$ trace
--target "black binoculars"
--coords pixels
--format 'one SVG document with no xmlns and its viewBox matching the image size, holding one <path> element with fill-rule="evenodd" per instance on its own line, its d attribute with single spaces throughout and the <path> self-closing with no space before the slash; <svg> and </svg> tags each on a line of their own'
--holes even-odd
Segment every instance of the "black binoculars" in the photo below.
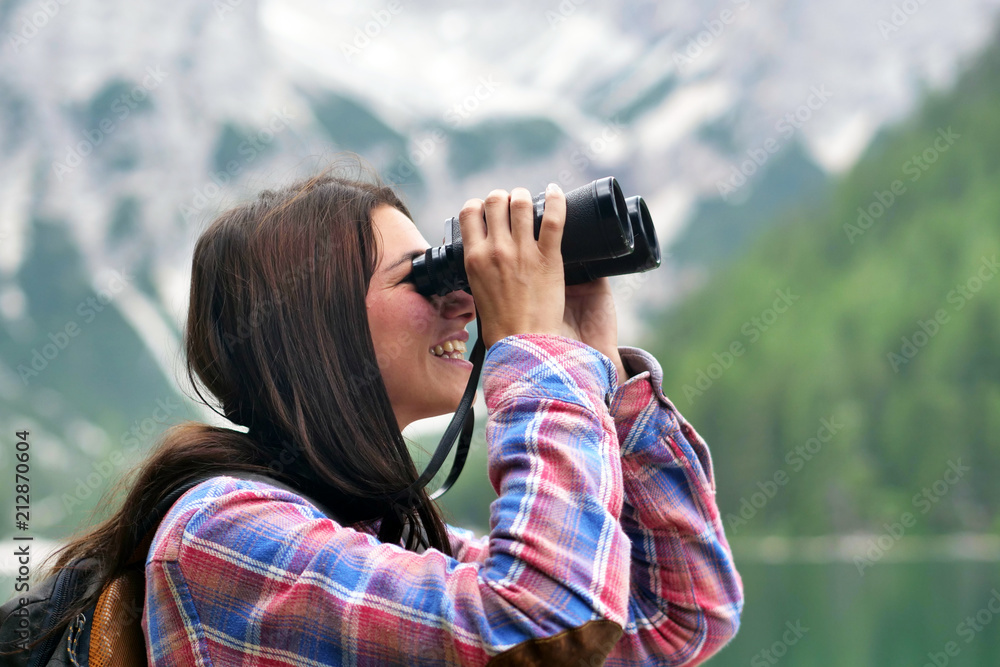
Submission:
<svg viewBox="0 0 1000 667">
<path fill-rule="evenodd" d="M 581 284 L 603 277 L 643 272 L 660 266 L 661 256 L 653 223 L 644 200 L 639 196 L 625 198 L 615 177 L 604 177 L 566 193 L 567 212 L 561 245 L 566 285 Z M 459 218 L 453 217 L 445 223 L 445 244 L 427 249 L 424 255 L 413 259 L 411 273 L 407 278 L 423 296 L 442 295 L 460 289 L 471 293 L 464 264 L 464 254 Z M 542 193 L 533 198 L 534 218 L 534 238 L 538 238 L 546 196 Z"/>
</svg>

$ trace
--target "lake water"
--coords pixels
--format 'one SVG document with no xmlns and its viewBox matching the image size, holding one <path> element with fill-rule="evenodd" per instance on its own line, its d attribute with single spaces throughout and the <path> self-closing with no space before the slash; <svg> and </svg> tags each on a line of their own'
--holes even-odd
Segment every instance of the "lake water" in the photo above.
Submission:
<svg viewBox="0 0 1000 667">
<path fill-rule="evenodd" d="M 1000 563 L 959 561 L 943 562 L 876 563 L 861 574 L 852 562 L 813 564 L 741 562 L 738 550 L 735 556 L 744 582 L 746 603 L 738 636 L 709 663 L 712 667 L 785 665 L 797 667 L 887 667 L 1000 666 Z"/>
</svg>

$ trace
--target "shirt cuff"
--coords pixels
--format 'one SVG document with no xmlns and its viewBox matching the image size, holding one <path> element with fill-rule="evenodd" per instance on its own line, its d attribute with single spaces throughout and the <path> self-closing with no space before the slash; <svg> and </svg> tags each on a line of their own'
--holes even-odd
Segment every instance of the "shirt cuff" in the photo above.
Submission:
<svg viewBox="0 0 1000 667">
<path fill-rule="evenodd" d="M 614 391 L 609 406 L 609 411 L 615 422 L 622 425 L 620 430 L 630 431 L 638 421 L 639 414 L 647 409 L 654 400 L 659 404 L 659 409 L 664 409 L 672 413 L 681 432 L 689 442 L 700 464 L 710 487 L 714 491 L 713 465 L 707 444 L 686 421 L 663 391 L 663 374 L 661 366 L 654 356 L 638 347 L 619 346 L 618 350 L 624 366 L 630 377 Z M 624 447 L 628 433 L 620 434 L 619 439 Z"/>
<path fill-rule="evenodd" d="M 664 406 L 676 412 L 675 407 L 662 391 L 663 376 L 661 367 L 656 359 L 649 353 L 639 348 L 619 345 L 618 351 L 629 378 L 617 388 L 613 395 L 609 411 L 616 420 L 635 417 L 654 397 Z"/>
</svg>

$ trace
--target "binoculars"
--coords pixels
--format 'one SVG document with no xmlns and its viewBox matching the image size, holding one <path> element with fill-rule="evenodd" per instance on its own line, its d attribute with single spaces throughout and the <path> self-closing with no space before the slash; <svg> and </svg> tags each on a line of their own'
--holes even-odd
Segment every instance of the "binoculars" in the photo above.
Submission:
<svg viewBox="0 0 1000 667">
<path fill-rule="evenodd" d="M 602 277 L 644 272 L 658 267 L 662 260 L 653 223 L 644 200 L 639 196 L 625 198 L 615 177 L 604 177 L 566 193 L 567 212 L 561 245 L 566 285 L 586 283 Z M 425 296 L 442 295 L 460 289 L 471 293 L 464 264 L 464 254 L 459 218 L 453 217 L 445 223 L 445 244 L 427 249 L 424 254 L 413 259 L 411 272 L 407 279 L 414 283 L 418 292 Z M 533 198 L 534 220 L 534 238 L 538 238 L 546 196 L 542 193 Z"/>
</svg>

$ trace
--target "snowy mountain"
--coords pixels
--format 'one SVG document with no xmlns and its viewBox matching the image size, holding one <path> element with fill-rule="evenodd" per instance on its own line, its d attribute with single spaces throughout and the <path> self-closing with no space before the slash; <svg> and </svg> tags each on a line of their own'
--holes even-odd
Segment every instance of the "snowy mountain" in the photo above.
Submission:
<svg viewBox="0 0 1000 667">
<path fill-rule="evenodd" d="M 339 149 L 357 150 L 399 186 L 430 243 L 467 198 L 522 184 L 539 191 L 554 179 L 568 189 L 609 174 L 648 201 L 665 251 L 701 205 L 745 206 L 773 166 L 793 154 L 799 162 L 772 187 L 795 194 L 788 178 L 810 168 L 821 177 L 848 169 L 881 126 L 902 118 L 925 90 L 947 87 L 959 69 L 989 38 L 999 0 L 808 3 L 803 0 L 737 0 L 711 3 L 607 2 L 415 4 L 406 0 L 330 3 L 317 0 L 130 3 L 115 0 L 7 1 L 0 4 L 4 43 L 0 57 L 0 408 L 3 421 L 30 428 L 38 435 L 40 481 L 39 530 L 78 523 L 63 488 L 89 488 L 95 460 L 107 460 L 134 439 L 148 445 L 180 378 L 179 333 L 185 312 L 190 255 L 199 230 L 229 203 L 323 167 Z M 621 331 L 642 332 L 639 310 L 677 298 L 696 276 L 668 259 L 647 285 L 622 296 Z M 195 414 L 187 403 L 169 415 Z"/>
<path fill-rule="evenodd" d="M 541 135 L 524 142 L 506 138 L 519 178 L 540 183 L 568 168 L 571 184 L 597 174 L 616 173 L 627 189 L 646 195 L 665 242 L 681 228 L 692 205 L 701 198 L 717 198 L 733 171 L 772 138 L 779 150 L 801 141 L 809 157 L 825 171 L 838 172 L 850 167 L 880 126 L 903 117 L 924 90 L 948 86 L 964 58 L 976 52 L 991 33 L 998 1 L 816 4 L 799 0 L 734 0 L 704 3 L 618 2 L 504 3 L 501 8 L 482 2 L 435 6 L 376 1 L 333 6 L 316 0 L 263 3 L 262 23 L 281 60 L 296 80 L 325 85 L 359 100 L 383 121 L 410 140 L 408 148 L 423 161 L 429 208 L 442 215 L 454 209 L 456 183 L 474 192 L 496 186 L 496 164 L 450 154 L 470 132 L 481 136 L 508 128 L 528 135 L 527 118 Z M 421 134 L 440 127 L 450 131 L 446 149 L 422 156 Z M 725 137 L 710 136 L 719 127 Z"/>
</svg>

